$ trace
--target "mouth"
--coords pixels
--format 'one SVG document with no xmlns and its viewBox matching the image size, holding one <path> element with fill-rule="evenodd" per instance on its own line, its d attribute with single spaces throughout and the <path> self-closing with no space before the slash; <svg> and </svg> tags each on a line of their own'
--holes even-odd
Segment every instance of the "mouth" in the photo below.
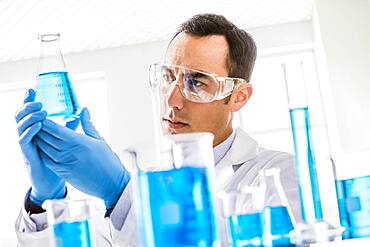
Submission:
<svg viewBox="0 0 370 247">
<path fill-rule="evenodd" d="M 167 126 L 171 133 L 177 133 L 182 130 L 181 129 L 185 128 L 189 126 L 189 124 L 178 120 L 172 119 L 162 118 L 163 121 Z"/>
</svg>

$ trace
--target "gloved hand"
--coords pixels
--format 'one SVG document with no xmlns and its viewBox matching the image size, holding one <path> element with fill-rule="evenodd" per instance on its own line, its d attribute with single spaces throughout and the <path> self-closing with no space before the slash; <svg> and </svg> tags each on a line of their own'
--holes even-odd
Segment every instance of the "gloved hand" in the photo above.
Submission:
<svg viewBox="0 0 370 247">
<path fill-rule="evenodd" d="M 100 136 L 93 125 L 90 121 L 90 115 L 86 107 L 80 113 L 80 119 L 82 127 L 86 135 L 76 133 L 47 119 L 44 120 L 41 130 L 36 136 L 36 143 L 40 150 L 40 154 L 47 167 L 54 171 L 57 175 L 61 177 L 81 191 L 91 195 L 96 196 L 104 200 L 107 209 L 111 209 L 115 205 L 127 184 L 130 178 L 129 174 L 125 169 L 116 155 L 115 155 L 107 144 Z"/>
<path fill-rule="evenodd" d="M 65 197 L 65 182 L 49 169 L 44 164 L 41 159 L 37 148 L 33 140 L 34 136 L 40 131 L 42 125 L 41 122 L 46 118 L 47 114 L 46 112 L 41 110 L 42 104 L 38 102 L 33 102 L 35 98 L 35 90 L 29 89 L 26 93 L 23 106 L 17 111 L 15 118 L 18 126 L 19 142 L 27 167 L 32 186 L 30 197 L 31 201 L 40 207 L 44 201 L 48 199 L 57 199 Z"/>
</svg>

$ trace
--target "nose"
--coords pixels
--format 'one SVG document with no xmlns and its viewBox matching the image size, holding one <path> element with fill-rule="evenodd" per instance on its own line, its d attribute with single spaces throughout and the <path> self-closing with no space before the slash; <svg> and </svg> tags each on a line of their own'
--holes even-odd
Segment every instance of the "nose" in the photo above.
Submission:
<svg viewBox="0 0 370 247">
<path fill-rule="evenodd" d="M 171 86 L 166 97 L 166 103 L 169 108 L 176 108 L 180 111 L 183 107 L 184 103 L 184 98 L 180 90 L 181 90 L 180 87 L 182 87 L 178 84 L 178 80 L 176 80 Z"/>
</svg>

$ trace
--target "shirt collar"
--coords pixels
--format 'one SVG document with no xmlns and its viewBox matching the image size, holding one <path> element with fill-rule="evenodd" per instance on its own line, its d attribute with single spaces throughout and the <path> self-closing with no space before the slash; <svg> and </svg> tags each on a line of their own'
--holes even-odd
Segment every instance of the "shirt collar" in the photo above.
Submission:
<svg viewBox="0 0 370 247">
<path fill-rule="evenodd" d="M 225 155 L 230 148 L 235 138 L 235 130 L 233 130 L 232 134 L 224 141 L 213 148 L 214 155 L 214 159 L 216 166 L 219 162 Z"/>
</svg>

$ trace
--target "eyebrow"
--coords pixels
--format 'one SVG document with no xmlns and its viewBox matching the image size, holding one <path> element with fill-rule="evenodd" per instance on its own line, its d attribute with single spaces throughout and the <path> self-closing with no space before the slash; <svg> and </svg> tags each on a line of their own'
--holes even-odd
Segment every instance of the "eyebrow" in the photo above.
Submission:
<svg viewBox="0 0 370 247">
<path fill-rule="evenodd" d="M 172 75 L 176 75 L 177 74 L 177 70 L 176 70 L 172 68 L 167 67 L 163 70 L 167 73 L 170 73 Z"/>
<path fill-rule="evenodd" d="M 189 72 L 190 75 L 196 78 L 205 78 L 209 76 L 200 72 Z"/>
</svg>

